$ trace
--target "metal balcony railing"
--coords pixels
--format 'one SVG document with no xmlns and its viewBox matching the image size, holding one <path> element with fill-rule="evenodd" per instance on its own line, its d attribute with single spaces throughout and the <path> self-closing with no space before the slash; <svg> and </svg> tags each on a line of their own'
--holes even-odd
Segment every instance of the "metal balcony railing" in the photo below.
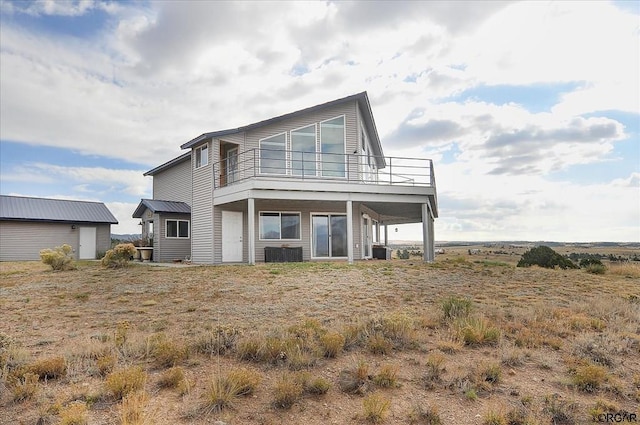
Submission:
<svg viewBox="0 0 640 425">
<path fill-rule="evenodd" d="M 227 158 L 213 164 L 214 188 L 220 188 L 254 178 L 330 181 L 343 181 L 349 183 L 435 187 L 435 178 L 432 160 L 426 159 L 395 157 L 377 157 L 370 155 L 308 152 L 284 150 L 250 149 Z M 380 164 L 385 164 L 383 168 L 378 168 Z"/>
</svg>

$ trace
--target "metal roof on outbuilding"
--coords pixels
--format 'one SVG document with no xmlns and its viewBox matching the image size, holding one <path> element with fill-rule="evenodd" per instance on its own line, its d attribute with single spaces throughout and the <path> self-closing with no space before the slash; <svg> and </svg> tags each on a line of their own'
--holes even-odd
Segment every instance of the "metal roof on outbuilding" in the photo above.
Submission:
<svg viewBox="0 0 640 425">
<path fill-rule="evenodd" d="M 148 209 L 154 213 L 158 212 L 163 213 L 191 214 L 191 210 L 189 205 L 183 202 L 158 200 L 146 199 L 142 199 L 132 216 L 134 218 L 141 218 L 145 210 Z"/>
<path fill-rule="evenodd" d="M 0 195 L 0 220 L 31 221 L 74 222 L 119 224 L 117 220 L 103 202 L 95 202 L 38 198 Z"/>
</svg>

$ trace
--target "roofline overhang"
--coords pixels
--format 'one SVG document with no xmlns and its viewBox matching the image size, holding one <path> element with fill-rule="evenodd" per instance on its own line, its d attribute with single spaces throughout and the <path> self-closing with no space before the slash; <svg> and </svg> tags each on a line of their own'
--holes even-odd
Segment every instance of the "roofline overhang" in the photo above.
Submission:
<svg viewBox="0 0 640 425">
<path fill-rule="evenodd" d="M 214 138 L 248 131 L 260 127 L 312 112 L 329 107 L 353 101 L 357 102 L 361 110 L 370 138 L 372 138 L 376 148 L 379 152 L 378 158 L 379 164 L 379 168 L 383 168 L 387 165 L 382 155 L 382 147 L 376 127 L 367 93 L 368 92 L 364 91 L 356 94 L 299 110 L 279 116 L 237 128 L 204 133 L 181 145 L 181 149 L 189 149 L 207 140 Z M 166 163 L 156 168 L 160 168 L 170 163 Z M 152 175 L 150 171 L 144 175 Z"/>
<path fill-rule="evenodd" d="M 102 224 L 119 224 L 119 221 L 89 221 L 85 220 L 63 219 L 49 219 L 27 218 L 0 217 L 0 221 L 7 221 L 30 222 L 36 222 L 61 223 L 79 223 Z"/>
<path fill-rule="evenodd" d="M 190 151 L 177 157 L 158 166 L 144 173 L 143 176 L 153 176 L 158 173 L 166 169 L 190 159 L 191 153 Z"/>
</svg>

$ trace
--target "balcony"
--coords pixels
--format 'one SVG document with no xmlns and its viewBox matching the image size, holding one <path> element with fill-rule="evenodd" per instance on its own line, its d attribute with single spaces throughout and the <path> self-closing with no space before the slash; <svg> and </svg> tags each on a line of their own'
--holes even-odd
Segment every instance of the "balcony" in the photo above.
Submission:
<svg viewBox="0 0 640 425">
<path fill-rule="evenodd" d="M 394 157 L 379 157 L 370 155 L 325 153 L 260 149 L 252 149 L 230 156 L 223 160 L 213 164 L 214 182 L 214 189 L 224 188 L 254 180 L 289 182 L 297 184 L 301 182 L 355 184 L 398 187 L 402 186 L 430 188 L 435 192 L 435 178 L 432 159 L 425 159 Z"/>
</svg>

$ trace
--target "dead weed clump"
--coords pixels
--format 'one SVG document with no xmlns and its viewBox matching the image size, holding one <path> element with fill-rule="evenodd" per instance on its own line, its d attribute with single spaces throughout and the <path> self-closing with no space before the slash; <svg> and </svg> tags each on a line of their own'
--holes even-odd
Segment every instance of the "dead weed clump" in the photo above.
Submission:
<svg viewBox="0 0 640 425">
<path fill-rule="evenodd" d="M 304 384 L 298 377 L 301 376 L 294 373 L 285 373 L 279 377 L 276 382 L 273 389 L 273 406 L 280 409 L 289 409 L 301 398 L 304 392 Z"/>
<path fill-rule="evenodd" d="M 389 409 L 391 404 L 390 400 L 379 392 L 375 392 L 363 398 L 363 412 L 365 420 L 371 423 L 380 423 L 384 421 L 388 415 Z"/>
<path fill-rule="evenodd" d="M 340 389 L 344 392 L 352 394 L 365 394 L 371 387 L 370 381 L 371 377 L 369 374 L 369 365 L 365 360 L 361 359 L 351 368 L 342 370 L 339 374 L 338 381 Z"/>
<path fill-rule="evenodd" d="M 443 423 L 438 410 L 437 406 L 431 405 L 426 408 L 422 407 L 422 405 L 414 405 L 409 415 L 409 420 L 410 424 L 427 425 L 442 425 Z"/>
<path fill-rule="evenodd" d="M 42 380 L 46 380 L 59 378 L 65 376 L 67 369 L 67 365 L 64 357 L 56 356 L 38 360 L 31 364 L 26 366 L 26 371 L 35 374 Z"/>
<path fill-rule="evenodd" d="M 501 335 L 501 330 L 492 324 L 488 319 L 481 317 L 465 317 L 467 318 L 457 319 L 454 325 L 458 337 L 465 345 L 474 346 L 479 346 L 486 345 L 495 346 L 499 343 Z"/>
<path fill-rule="evenodd" d="M 208 386 L 203 395 L 203 409 L 207 412 L 219 412 L 228 407 L 232 407 L 237 397 L 242 396 L 246 396 L 252 394 L 261 381 L 261 377 L 259 373 L 245 368 L 239 368 L 230 370 L 226 375 L 221 375 L 213 376 Z"/>
<path fill-rule="evenodd" d="M 110 393 L 116 400 L 120 400 L 130 393 L 141 390 L 144 388 L 147 378 L 147 373 L 139 366 L 133 366 L 113 371 L 106 378 L 104 384 L 106 391 Z"/>
<path fill-rule="evenodd" d="M 60 410 L 59 414 L 60 418 L 60 425 L 88 425 L 88 408 L 85 402 L 73 402 L 68 405 Z"/>
<path fill-rule="evenodd" d="M 238 329 L 232 326 L 222 325 L 218 325 L 213 329 L 202 334 L 197 337 L 194 346 L 195 351 L 203 354 L 207 354 L 211 356 L 218 355 L 223 355 L 234 350 L 236 346 L 240 332 Z"/>
<path fill-rule="evenodd" d="M 442 376 L 446 369 L 444 365 L 445 361 L 445 357 L 441 354 L 437 353 L 432 353 L 428 355 L 426 362 L 426 370 L 421 379 L 424 388 L 431 390 L 435 388 L 437 384 L 438 385 L 442 383 Z"/>
<path fill-rule="evenodd" d="M 167 388 L 180 390 L 179 391 L 180 394 L 186 394 L 189 389 L 189 383 L 185 375 L 185 370 L 180 366 L 176 366 L 162 372 L 159 379 L 157 383 L 160 388 Z"/>
</svg>

